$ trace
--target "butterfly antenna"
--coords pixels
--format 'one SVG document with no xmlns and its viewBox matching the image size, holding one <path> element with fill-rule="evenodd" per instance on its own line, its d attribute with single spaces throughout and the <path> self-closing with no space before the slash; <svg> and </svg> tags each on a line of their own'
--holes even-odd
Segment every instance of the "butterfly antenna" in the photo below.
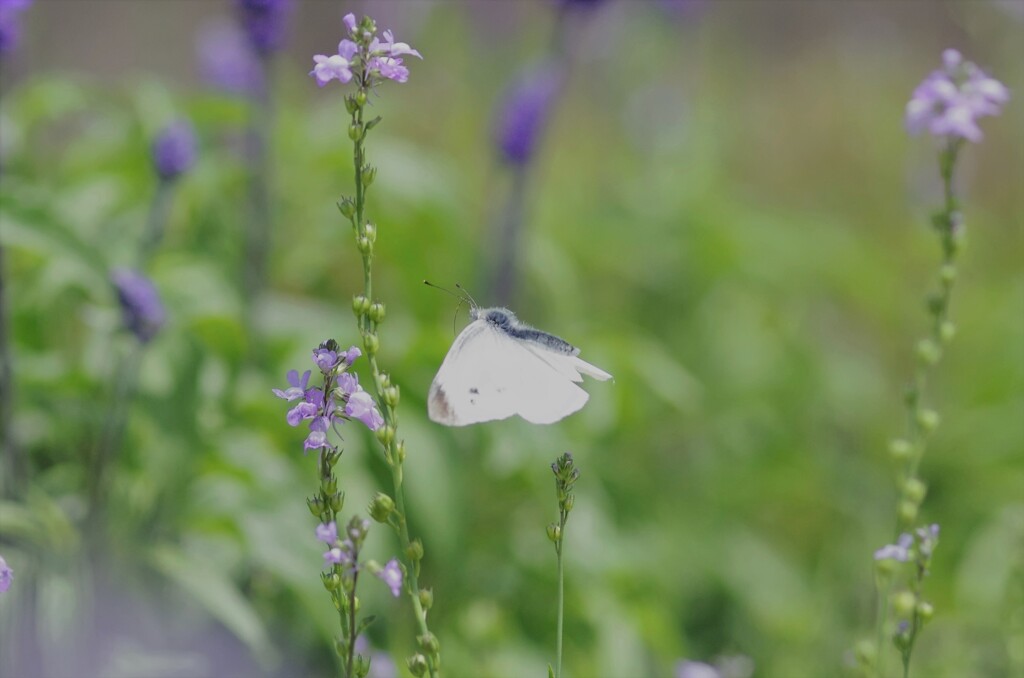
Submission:
<svg viewBox="0 0 1024 678">
<path fill-rule="evenodd" d="M 463 288 L 457 284 L 456 285 L 461 291 L 465 293 L 465 296 L 455 293 L 448 289 L 432 283 L 427 280 L 423 280 L 423 283 L 428 286 L 442 291 L 457 299 L 459 303 L 456 308 L 453 318 L 453 335 L 456 335 L 456 329 L 458 314 L 463 304 L 468 303 L 475 305 L 475 301 L 467 294 Z"/>
<path fill-rule="evenodd" d="M 476 303 L 474 298 L 468 293 L 469 292 L 456 281 L 455 286 L 468 300 L 471 304 L 473 308 L 479 308 L 479 305 Z"/>
</svg>

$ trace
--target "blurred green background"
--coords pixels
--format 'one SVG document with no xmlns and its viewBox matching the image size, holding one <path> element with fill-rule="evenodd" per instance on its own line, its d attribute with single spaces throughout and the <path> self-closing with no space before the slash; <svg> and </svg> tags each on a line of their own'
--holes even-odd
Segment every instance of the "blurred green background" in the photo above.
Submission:
<svg viewBox="0 0 1024 678">
<path fill-rule="evenodd" d="M 2 63 L 0 213 L 6 313 L 14 374 L 14 440 L 31 474 L 0 503 L 0 552 L 15 571 L 14 586 L 0 597 L 0 674 L 14 678 L 17 665 L 49 676 L 330 676 L 335 616 L 317 575 L 322 561 L 305 501 L 317 489 L 315 459 L 301 454 L 304 430 L 287 427 L 284 403 L 271 396 L 289 368 L 310 369 L 309 350 L 328 337 L 358 343 L 349 300 L 363 285 L 359 255 L 333 202 L 352 190 L 351 149 L 340 85 L 318 89 L 307 75 L 313 53 L 333 53 L 345 11 L 367 12 L 423 53 L 407 84 L 382 86 L 367 152 L 379 171 L 368 208 L 379 229 L 375 289 L 388 308 L 379 358 L 402 388 L 401 420 L 412 531 L 427 547 L 422 582 L 435 591 L 430 626 L 440 639 L 446 676 L 542 676 L 554 653 L 556 561 L 544 527 L 557 516 L 550 461 L 572 450 L 582 474 L 567 534 L 567 676 L 672 676 L 678 659 L 748 655 L 758 676 L 812 678 L 852 672 L 852 645 L 873 632 L 873 550 L 891 541 L 897 493 L 886 441 L 903 431 L 902 401 L 939 256 L 927 215 L 941 200 L 934 141 L 905 134 L 901 115 L 912 90 L 953 46 L 1008 85 L 1014 97 L 1003 116 L 984 120 L 986 140 L 963 151 L 957 181 L 969 232 L 951 312 L 960 332 L 931 383 L 932 402 L 944 418 L 921 468 L 929 487 L 921 522 L 940 522 L 943 535 L 925 591 L 937 610 L 914 655 L 916 676 L 1024 676 L 1024 50 L 1024 8 L 1011 2 L 614 2 L 568 13 L 556 34 L 555 4 L 537 1 L 296 3 L 286 49 L 273 62 L 269 205 L 273 247 L 265 289 L 252 299 L 242 289 L 248 170 L 240 149 L 252 104 L 204 86 L 196 74 L 195 35 L 208 18 L 232 14 L 230 2 L 38 2 L 25 13 L 22 45 Z M 570 71 L 528 173 L 516 311 L 522 320 L 566 338 L 616 380 L 585 385 L 592 397 L 584 411 L 550 427 L 515 420 L 449 430 L 426 419 L 426 390 L 452 339 L 453 299 L 421 286 L 424 279 L 482 290 L 494 249 L 492 227 L 507 207 L 512 177 L 493 145 L 494 118 L 507 84 L 546 53 L 556 35 Z M 148 145 L 164 123 L 184 117 L 201 138 L 198 165 L 175 185 L 165 237 L 148 270 L 168 306 L 168 325 L 144 350 L 123 444 L 114 463 L 102 536 L 83 532 L 88 454 L 110 409 L 113 369 L 133 350 L 108 279 L 109 268 L 130 263 L 157 187 Z M 377 445 L 367 432 L 350 425 L 339 470 L 349 515 L 391 482 Z M 361 587 L 364 611 L 379 615 L 368 640 L 401 667 L 415 645 L 410 606 L 371 581 Z M 371 556 L 383 562 L 398 548 L 391 531 L 376 525 L 369 538 Z"/>
</svg>

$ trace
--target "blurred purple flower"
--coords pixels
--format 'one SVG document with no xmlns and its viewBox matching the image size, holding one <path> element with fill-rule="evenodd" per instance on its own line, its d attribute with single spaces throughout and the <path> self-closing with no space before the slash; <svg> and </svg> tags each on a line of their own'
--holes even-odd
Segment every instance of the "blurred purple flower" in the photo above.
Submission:
<svg viewBox="0 0 1024 678">
<path fill-rule="evenodd" d="M 889 544 L 875 551 L 874 558 L 876 561 L 885 560 L 894 560 L 900 562 L 906 562 L 909 558 L 909 550 L 913 543 L 913 538 L 910 534 L 904 533 L 899 536 L 896 544 Z"/>
<path fill-rule="evenodd" d="M 940 529 L 939 524 L 931 524 L 930 526 L 918 528 L 916 532 L 919 553 L 926 558 L 930 558 L 938 541 Z"/>
<path fill-rule="evenodd" d="M 250 45 L 258 54 L 266 55 L 280 49 L 283 45 L 287 30 L 287 21 L 291 8 L 291 0 L 236 0 L 236 5 L 242 26 L 246 32 Z"/>
<path fill-rule="evenodd" d="M 0 55 L 12 52 L 16 48 L 20 38 L 21 31 L 20 14 L 32 4 L 32 0 L 0 0 Z"/>
<path fill-rule="evenodd" d="M 311 373 L 308 369 L 300 379 L 297 370 L 291 370 L 287 373 L 286 378 L 289 384 L 289 388 L 283 391 L 279 389 L 271 389 L 277 397 L 290 401 L 297 399 L 305 395 L 306 390 Z"/>
<path fill-rule="evenodd" d="M 165 321 L 165 311 L 157 289 L 149 279 L 137 271 L 126 269 L 116 269 L 111 272 L 110 278 L 115 288 L 122 310 L 123 323 L 142 343 L 147 343 L 159 332 Z"/>
<path fill-rule="evenodd" d="M 13 571 L 7 564 L 3 556 L 0 556 L 0 593 L 6 592 L 10 587 L 13 581 Z"/>
<path fill-rule="evenodd" d="M 396 597 L 400 596 L 402 588 L 404 575 L 400 565 L 397 559 L 392 558 L 377 575 L 390 589 L 393 596 Z"/>
<path fill-rule="evenodd" d="M 152 157 L 155 169 L 160 177 L 165 181 L 173 180 L 189 170 L 195 164 L 197 153 L 197 143 L 194 130 L 188 122 L 178 120 L 163 128 L 152 144 Z"/>
<path fill-rule="evenodd" d="M 332 544 L 337 541 L 338 535 L 336 523 L 332 521 L 328 523 L 322 523 L 316 527 L 315 533 L 318 540 L 328 544 Z"/>
<path fill-rule="evenodd" d="M 514 165 L 524 165 L 531 160 L 562 83 L 562 73 L 560 68 L 546 65 L 521 75 L 507 91 L 497 117 L 495 134 L 497 144 L 505 160 Z"/>
<path fill-rule="evenodd" d="M 334 547 L 323 554 L 325 563 L 325 567 L 337 564 L 346 564 L 351 562 L 351 556 L 346 551 L 339 547 Z"/>
<path fill-rule="evenodd" d="M 197 40 L 197 51 L 201 78 L 215 88 L 234 94 L 251 94 L 260 90 L 263 86 L 264 76 L 262 68 L 244 32 L 236 23 L 221 19 L 207 24 L 200 29 Z"/>
<path fill-rule="evenodd" d="M 964 60 L 958 51 L 948 48 L 943 54 L 943 68 L 930 73 L 915 90 L 906 107 L 905 122 L 909 133 L 916 134 L 926 130 L 933 136 L 980 142 L 984 136 L 976 121 L 981 117 L 1000 115 L 1003 106 L 1009 99 L 1009 90 L 1000 82 L 990 77 L 973 63 Z"/>
<path fill-rule="evenodd" d="M 384 424 L 384 420 L 371 395 L 360 388 L 359 390 L 351 394 L 345 408 L 345 414 L 351 418 L 357 419 L 363 423 L 372 431 L 376 431 Z"/>
<path fill-rule="evenodd" d="M 554 0 L 559 4 L 568 7 L 590 8 L 595 7 L 603 3 L 606 0 Z"/>
<path fill-rule="evenodd" d="M 722 678 L 720 672 L 713 666 L 709 664 L 701 662 L 687 660 L 683 660 L 676 665 L 675 672 L 675 678 Z"/>
</svg>

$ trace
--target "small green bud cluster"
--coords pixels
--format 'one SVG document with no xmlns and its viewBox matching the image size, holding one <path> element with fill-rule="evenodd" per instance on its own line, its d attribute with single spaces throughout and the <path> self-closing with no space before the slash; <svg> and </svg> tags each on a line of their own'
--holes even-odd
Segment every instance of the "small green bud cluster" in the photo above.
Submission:
<svg viewBox="0 0 1024 678">
<path fill-rule="evenodd" d="M 393 499 L 389 496 L 379 491 L 371 501 L 368 507 L 368 511 L 371 517 L 376 521 L 380 523 L 387 523 L 396 509 Z"/>
<path fill-rule="evenodd" d="M 560 551 L 565 525 L 569 514 L 573 508 L 575 497 L 572 493 L 575 483 L 579 477 L 579 471 L 575 466 L 572 454 L 567 452 L 550 465 L 555 478 L 556 492 L 559 509 L 559 522 L 548 525 L 547 530 L 548 538 L 556 545 L 556 549 Z"/>
</svg>

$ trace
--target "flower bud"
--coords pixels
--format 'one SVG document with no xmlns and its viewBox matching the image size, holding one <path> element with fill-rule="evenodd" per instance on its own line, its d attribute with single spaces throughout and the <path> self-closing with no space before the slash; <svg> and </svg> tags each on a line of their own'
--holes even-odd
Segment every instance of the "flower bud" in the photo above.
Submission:
<svg viewBox="0 0 1024 678">
<path fill-rule="evenodd" d="M 341 512 L 344 504 L 344 492 L 338 492 L 330 496 L 329 501 L 332 511 L 337 514 Z"/>
<path fill-rule="evenodd" d="M 932 605 L 925 601 L 921 601 L 917 606 L 916 611 L 923 621 L 928 621 L 933 617 L 934 609 Z"/>
<path fill-rule="evenodd" d="M 943 297 L 939 294 L 929 295 L 926 304 L 926 306 L 929 312 L 933 315 L 937 315 L 941 314 L 946 303 Z"/>
<path fill-rule="evenodd" d="M 901 522 L 905 524 L 909 524 L 914 522 L 918 513 L 918 504 L 910 501 L 901 501 L 898 510 Z"/>
<path fill-rule="evenodd" d="M 380 344 L 378 336 L 373 333 L 367 333 L 364 337 L 364 348 L 368 356 L 373 356 L 378 352 Z"/>
<path fill-rule="evenodd" d="M 944 264 L 940 270 L 940 279 L 943 283 L 948 285 L 955 280 L 957 273 L 955 266 L 951 264 Z"/>
<path fill-rule="evenodd" d="M 365 91 L 359 90 L 355 96 L 355 103 L 360 107 L 365 106 L 367 100 L 367 96 Z"/>
<path fill-rule="evenodd" d="M 930 339 L 923 339 L 918 343 L 916 349 L 917 357 L 924 365 L 933 365 L 937 363 L 941 356 L 941 350 L 935 342 Z"/>
<path fill-rule="evenodd" d="M 904 618 L 909 617 L 914 610 L 917 602 L 915 595 L 909 591 L 901 591 L 894 596 L 893 601 L 893 606 L 896 613 L 899 617 Z"/>
<path fill-rule="evenodd" d="M 359 677 L 364 677 L 368 675 L 370 664 L 370 660 L 356 653 L 353 663 L 353 675 Z"/>
<path fill-rule="evenodd" d="M 890 558 L 882 558 L 875 561 L 876 571 L 881 578 L 886 578 L 894 572 L 898 562 Z"/>
<path fill-rule="evenodd" d="M 412 562 L 416 562 L 422 559 L 424 555 L 424 549 L 420 539 L 416 537 L 410 544 L 406 552 L 408 559 Z"/>
<path fill-rule="evenodd" d="M 324 582 L 325 588 L 329 591 L 335 591 L 340 587 L 341 583 L 341 577 L 336 573 L 332 573 L 324 576 Z"/>
<path fill-rule="evenodd" d="M 903 461 L 907 459 L 911 456 L 913 449 L 911 444 L 904 439 L 895 439 L 889 442 L 889 452 L 892 458 L 897 461 Z"/>
<path fill-rule="evenodd" d="M 380 372 L 377 377 L 377 386 L 378 390 L 382 392 L 391 385 L 390 377 L 388 373 Z"/>
<path fill-rule="evenodd" d="M 369 300 L 364 295 L 355 295 L 353 298 L 352 308 L 355 313 L 361 315 L 365 314 L 368 310 L 370 306 Z"/>
<path fill-rule="evenodd" d="M 420 603 L 424 610 L 427 611 L 432 607 L 433 601 L 433 596 L 432 589 L 424 588 L 419 590 L 419 597 Z"/>
<path fill-rule="evenodd" d="M 362 237 L 357 237 L 356 242 L 358 251 L 363 254 L 367 254 L 371 252 L 373 243 L 370 239 L 364 236 L 360 236 Z"/>
<path fill-rule="evenodd" d="M 395 504 L 391 497 L 383 493 L 378 492 L 368 506 L 368 511 L 372 518 L 378 522 L 385 523 L 388 519 L 395 508 Z"/>
<path fill-rule="evenodd" d="M 859 665 L 867 667 L 874 667 L 877 655 L 875 644 L 872 640 L 862 639 L 856 643 L 854 650 L 855 657 Z"/>
<path fill-rule="evenodd" d="M 376 241 L 377 234 L 377 230 L 375 225 L 371 222 L 367 222 L 364 227 L 364 235 L 372 242 Z"/>
<path fill-rule="evenodd" d="M 323 501 L 319 498 L 313 498 L 311 499 L 307 498 L 307 505 L 310 511 L 314 517 L 320 518 L 323 513 Z"/>
<path fill-rule="evenodd" d="M 574 494 L 569 494 L 561 504 L 561 509 L 567 513 L 571 511 L 573 507 L 574 503 Z"/>
<path fill-rule="evenodd" d="M 385 305 L 379 302 L 371 304 L 369 311 L 369 317 L 376 323 L 381 323 L 385 316 Z"/>
<path fill-rule="evenodd" d="M 364 186 L 370 186 L 373 182 L 376 176 L 377 172 L 376 167 L 368 165 L 363 168 L 361 173 Z"/>
<path fill-rule="evenodd" d="M 349 126 L 348 134 L 349 138 L 353 141 L 358 141 L 362 139 L 363 134 L 363 130 L 361 126 L 357 124 L 353 124 Z"/>
<path fill-rule="evenodd" d="M 956 332 L 956 328 L 953 322 L 947 320 L 940 325 L 939 332 L 939 337 L 943 343 L 949 343 L 954 337 Z"/>
<path fill-rule="evenodd" d="M 346 110 L 350 115 L 355 113 L 358 109 L 359 105 L 357 100 L 355 96 L 347 96 L 344 98 Z"/>
<path fill-rule="evenodd" d="M 417 640 L 420 647 L 423 651 L 430 655 L 436 655 L 439 651 L 439 643 L 436 637 L 433 633 L 427 632 L 427 633 L 417 636 Z"/>
<path fill-rule="evenodd" d="M 347 218 L 351 219 L 355 212 L 355 206 L 352 199 L 347 197 L 340 200 L 337 204 L 340 212 Z"/>
<path fill-rule="evenodd" d="M 392 386 L 385 389 L 383 393 L 383 399 L 385 403 L 393 408 L 397 406 L 400 399 L 400 394 L 398 386 Z"/>
<path fill-rule="evenodd" d="M 392 425 L 384 425 L 377 429 L 375 433 L 376 436 L 381 443 L 386 446 L 390 444 L 394 439 L 395 429 Z"/>
<path fill-rule="evenodd" d="M 903 484 L 903 496 L 909 501 L 919 505 L 923 500 L 926 494 L 927 488 L 925 484 L 920 480 L 916 478 L 910 478 Z"/>
<path fill-rule="evenodd" d="M 426 657 L 421 654 L 417 653 L 407 659 L 407 665 L 411 673 L 418 678 L 423 676 L 426 672 L 428 668 Z"/>
<path fill-rule="evenodd" d="M 406 449 L 405 444 L 403 439 L 397 443 L 396 448 L 396 455 L 398 464 L 403 464 L 406 458 Z"/>
<path fill-rule="evenodd" d="M 925 433 L 930 433 L 938 426 L 940 419 L 938 413 L 930 409 L 919 409 L 916 414 L 916 421 Z"/>
<path fill-rule="evenodd" d="M 559 525 L 554 523 L 552 523 L 547 526 L 547 535 L 550 541 L 556 543 L 560 540 L 561 536 L 561 529 Z"/>
<path fill-rule="evenodd" d="M 322 479 L 321 484 L 321 489 L 325 495 L 331 495 L 337 492 L 337 479 L 332 476 Z"/>
</svg>

